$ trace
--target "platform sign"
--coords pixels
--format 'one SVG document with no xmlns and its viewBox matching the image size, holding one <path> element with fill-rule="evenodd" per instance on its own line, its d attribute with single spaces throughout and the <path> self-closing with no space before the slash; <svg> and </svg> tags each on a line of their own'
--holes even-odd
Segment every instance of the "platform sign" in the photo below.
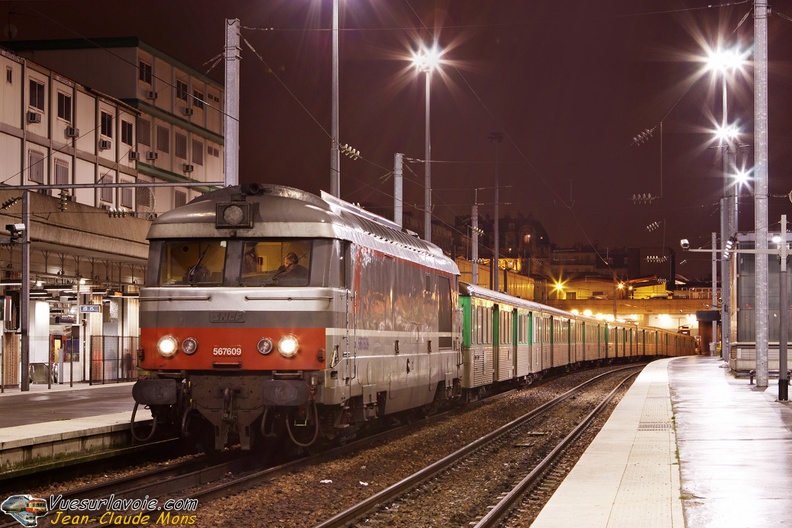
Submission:
<svg viewBox="0 0 792 528">
<path fill-rule="evenodd" d="M 100 313 L 101 309 L 101 305 L 95 304 L 96 305 L 93 304 L 89 305 L 80 305 L 80 313 Z"/>
</svg>

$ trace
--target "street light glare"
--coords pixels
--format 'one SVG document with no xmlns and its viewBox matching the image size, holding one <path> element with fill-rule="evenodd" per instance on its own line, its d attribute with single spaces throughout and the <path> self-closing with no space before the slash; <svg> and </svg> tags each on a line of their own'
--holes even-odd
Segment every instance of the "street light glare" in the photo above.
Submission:
<svg viewBox="0 0 792 528">
<path fill-rule="evenodd" d="M 751 178 L 751 172 L 744 170 L 738 170 L 735 175 L 735 179 L 738 186 L 747 186 Z"/>
<path fill-rule="evenodd" d="M 421 50 L 412 53 L 412 61 L 418 71 L 427 72 L 431 72 L 439 66 L 441 57 L 443 52 L 438 47 L 436 43 L 430 48 L 423 47 Z"/>
<path fill-rule="evenodd" d="M 709 50 L 706 62 L 707 65 L 710 70 L 721 72 L 733 71 L 742 67 L 745 62 L 745 53 L 740 53 L 733 49 L 719 49 L 717 50 Z"/>
<path fill-rule="evenodd" d="M 732 124 L 732 125 L 721 126 L 717 126 L 714 132 L 715 138 L 721 141 L 730 141 L 737 138 L 739 135 L 739 130 L 737 126 Z"/>
</svg>

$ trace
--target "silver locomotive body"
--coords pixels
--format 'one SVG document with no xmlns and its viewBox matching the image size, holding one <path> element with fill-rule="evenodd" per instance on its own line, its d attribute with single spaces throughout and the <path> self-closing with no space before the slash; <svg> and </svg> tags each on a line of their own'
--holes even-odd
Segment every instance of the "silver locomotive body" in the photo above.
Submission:
<svg viewBox="0 0 792 528">
<path fill-rule="evenodd" d="M 286 439 L 299 446 L 349 436 L 379 418 L 397 412 L 438 406 L 457 398 L 466 402 L 503 386 L 534 381 L 549 371 L 611 361 L 694 353 L 695 341 L 691 336 L 619 322 L 605 322 L 459 282 L 457 265 L 435 246 L 401 230 L 396 224 L 325 194 L 320 197 L 288 187 L 269 185 L 245 185 L 212 192 L 158 218 L 150 229 L 150 259 L 140 299 L 141 346 L 138 364 L 148 373 L 132 389 L 136 404 L 149 405 L 156 423 L 176 424 L 184 435 L 200 434 L 217 450 L 236 440 L 247 450 L 258 440 Z"/>
<path fill-rule="evenodd" d="M 149 374 L 134 387 L 135 402 L 151 407 L 155 419 L 179 424 L 185 434 L 201 423 L 218 450 L 237 438 L 244 448 L 250 448 L 257 437 L 288 435 L 295 444 L 308 445 L 318 440 L 347 434 L 379 416 L 424 406 L 452 396 L 459 366 L 460 327 L 455 319 L 458 268 L 436 247 L 399 230 L 397 225 L 326 195 L 321 198 L 289 187 L 252 185 L 217 190 L 155 220 L 150 231 L 151 254 L 140 308 L 141 340 L 140 365 Z M 288 269 L 287 262 L 294 259 L 301 270 Z"/>
</svg>

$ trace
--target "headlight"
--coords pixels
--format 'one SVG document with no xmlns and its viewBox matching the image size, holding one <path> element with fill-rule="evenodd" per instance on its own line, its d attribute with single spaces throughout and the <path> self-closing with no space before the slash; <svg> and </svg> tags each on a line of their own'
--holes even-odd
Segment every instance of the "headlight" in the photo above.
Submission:
<svg viewBox="0 0 792 528">
<path fill-rule="evenodd" d="M 158 352 L 165 358 L 169 358 L 174 356 L 176 352 L 178 347 L 178 343 L 177 339 L 173 336 L 169 335 L 165 335 L 158 340 L 157 347 Z"/>
<path fill-rule="evenodd" d="M 196 339 L 189 337 L 182 342 L 181 347 L 182 350 L 185 354 L 190 355 L 194 354 L 197 350 L 198 346 Z"/>
<path fill-rule="evenodd" d="M 299 349 L 298 341 L 296 337 L 292 335 L 288 335 L 281 338 L 278 344 L 278 350 L 281 355 L 286 358 L 292 358 L 298 353 Z"/>
<path fill-rule="evenodd" d="M 257 350 L 263 355 L 267 355 L 271 353 L 273 349 L 273 344 L 271 339 L 267 338 L 261 338 L 257 344 Z"/>
</svg>

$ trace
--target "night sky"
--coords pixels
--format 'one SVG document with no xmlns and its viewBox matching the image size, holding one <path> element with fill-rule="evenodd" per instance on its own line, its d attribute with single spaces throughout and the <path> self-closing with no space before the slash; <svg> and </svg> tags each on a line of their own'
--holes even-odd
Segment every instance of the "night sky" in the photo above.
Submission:
<svg viewBox="0 0 792 528">
<path fill-rule="evenodd" d="M 553 244 L 596 246 L 600 248 L 667 245 L 677 250 L 678 272 L 696 278 L 710 274 L 710 254 L 680 252 L 678 240 L 687 237 L 693 247 L 709 247 L 712 231 L 719 231 L 719 203 L 725 183 L 711 129 L 721 121 L 721 79 L 704 70 L 700 58 L 719 44 L 750 51 L 753 40 L 752 2 L 613 0 L 340 0 L 340 141 L 362 152 L 359 161 L 341 157 L 341 198 L 352 202 L 392 205 L 394 152 L 401 152 L 409 159 L 423 160 L 425 79 L 409 64 L 410 53 L 422 43 L 436 40 L 445 52 L 441 69 L 432 76 L 431 102 L 433 214 L 444 222 L 469 213 L 477 187 L 481 214 L 493 214 L 496 145 L 487 138 L 494 131 L 504 135 L 497 149 L 501 213 L 530 215 L 542 222 Z M 16 39 L 135 36 L 222 83 L 222 63 L 208 71 L 223 49 L 225 18 L 239 18 L 242 25 L 240 180 L 287 184 L 313 192 L 329 188 L 331 89 L 331 0 L 271 0 L 249 1 L 185 0 L 119 2 L 82 0 L 0 2 L 0 27 L 14 26 Z M 769 23 L 769 229 L 776 229 L 781 214 L 792 214 L 788 193 L 792 190 L 792 0 L 772 1 Z M 738 165 L 751 169 L 753 116 L 752 69 L 749 64 L 729 82 L 729 116 L 741 129 Z M 405 164 L 405 210 L 422 217 L 424 176 L 423 163 Z M 744 187 L 740 204 L 740 230 L 753 230 L 753 197 Z M 655 128 L 651 139 L 638 146 L 632 141 L 642 130 Z M 648 203 L 634 203 L 635 193 L 660 197 Z M 655 221 L 660 227 L 650 232 L 646 227 Z"/>
</svg>

